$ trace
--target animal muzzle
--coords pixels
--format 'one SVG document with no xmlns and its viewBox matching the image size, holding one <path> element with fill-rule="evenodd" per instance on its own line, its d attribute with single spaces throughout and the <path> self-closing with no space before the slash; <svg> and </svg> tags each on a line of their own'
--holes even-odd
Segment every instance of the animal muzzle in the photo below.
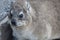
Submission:
<svg viewBox="0 0 60 40">
<path fill-rule="evenodd" d="M 11 24 L 14 26 L 16 26 L 16 22 L 13 18 L 11 21 Z"/>
</svg>

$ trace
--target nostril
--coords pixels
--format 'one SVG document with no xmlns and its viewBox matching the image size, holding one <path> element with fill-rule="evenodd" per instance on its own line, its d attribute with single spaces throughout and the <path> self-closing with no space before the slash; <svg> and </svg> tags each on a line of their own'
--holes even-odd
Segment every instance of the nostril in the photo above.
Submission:
<svg viewBox="0 0 60 40">
<path fill-rule="evenodd" d="M 16 24 L 15 20 L 11 20 L 12 25 L 16 25 Z"/>
</svg>

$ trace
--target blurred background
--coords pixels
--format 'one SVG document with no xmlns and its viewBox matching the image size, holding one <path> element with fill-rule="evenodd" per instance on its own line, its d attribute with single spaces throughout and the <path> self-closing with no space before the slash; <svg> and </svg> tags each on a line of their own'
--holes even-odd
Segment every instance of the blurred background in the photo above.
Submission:
<svg viewBox="0 0 60 40">
<path fill-rule="evenodd" d="M 1 22 L 4 19 L 5 16 L 7 16 L 7 13 L 6 12 L 7 10 L 9 10 L 10 4 L 13 1 L 14 2 L 15 0 L 0 0 L 0 23 L 1 23 Z M 0 40 L 1 40 L 1 27 L 0 27 Z M 8 9 L 7 9 L 8 8 Z M 1 24 L 0 24 L 1 25 Z"/>
</svg>

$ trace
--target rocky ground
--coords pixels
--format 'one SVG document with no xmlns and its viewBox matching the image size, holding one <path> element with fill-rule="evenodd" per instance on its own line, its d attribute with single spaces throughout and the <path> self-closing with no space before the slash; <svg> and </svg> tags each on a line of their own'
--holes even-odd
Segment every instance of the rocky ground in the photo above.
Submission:
<svg viewBox="0 0 60 40">
<path fill-rule="evenodd" d="M 10 9 L 7 9 L 10 5 L 11 2 L 15 0 L 0 0 L 0 24 L 1 22 L 7 14 L 6 11 Z M 0 40 L 1 40 L 1 26 L 0 28 Z"/>
<path fill-rule="evenodd" d="M 7 14 L 6 11 L 9 10 L 10 4 L 13 0 L 0 0 L 0 23 L 1 21 L 5 16 Z"/>
</svg>

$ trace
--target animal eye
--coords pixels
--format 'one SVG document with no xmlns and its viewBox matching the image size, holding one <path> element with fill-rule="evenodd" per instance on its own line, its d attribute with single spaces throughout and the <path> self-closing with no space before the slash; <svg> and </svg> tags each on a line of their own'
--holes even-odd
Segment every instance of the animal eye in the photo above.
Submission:
<svg viewBox="0 0 60 40">
<path fill-rule="evenodd" d="M 19 17 L 20 18 L 22 19 L 23 18 L 23 14 L 20 14 Z"/>
</svg>

